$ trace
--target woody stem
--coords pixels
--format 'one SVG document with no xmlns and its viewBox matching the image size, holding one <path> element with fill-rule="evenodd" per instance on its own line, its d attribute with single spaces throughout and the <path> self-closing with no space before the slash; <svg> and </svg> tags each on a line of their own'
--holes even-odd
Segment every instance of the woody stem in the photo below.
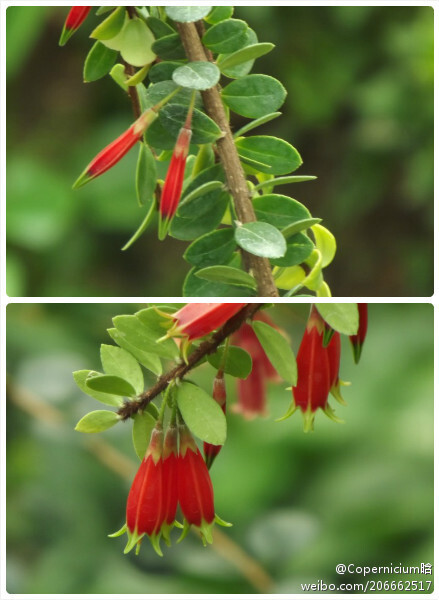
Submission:
<svg viewBox="0 0 439 600">
<path fill-rule="evenodd" d="M 187 363 L 177 365 L 161 376 L 155 385 L 141 395 L 135 400 L 125 403 L 117 412 L 124 421 L 144 409 L 153 399 L 166 389 L 171 382 L 182 378 L 198 364 L 204 357 L 215 352 L 220 344 L 239 328 L 246 320 L 253 317 L 257 311 L 261 309 L 263 305 L 262 303 L 252 303 L 247 305 L 233 317 L 221 328 L 212 335 L 211 338 L 203 342 L 188 356 Z"/>
<path fill-rule="evenodd" d="M 235 208 L 238 219 L 242 224 L 257 221 L 249 193 L 246 178 L 237 151 L 229 124 L 220 95 L 219 86 L 209 89 L 201 92 L 206 112 L 217 124 L 224 135 L 216 143 L 220 160 L 224 168 L 228 188 L 233 198 Z M 254 277 L 257 283 L 257 288 L 259 296 L 274 297 L 279 296 L 273 278 L 270 265 L 268 260 L 243 251 L 243 257 L 246 268 Z M 201 43 L 199 31 L 202 31 L 202 22 L 196 23 L 177 23 L 178 31 L 187 56 L 190 61 L 206 61 L 211 58 Z"/>
</svg>

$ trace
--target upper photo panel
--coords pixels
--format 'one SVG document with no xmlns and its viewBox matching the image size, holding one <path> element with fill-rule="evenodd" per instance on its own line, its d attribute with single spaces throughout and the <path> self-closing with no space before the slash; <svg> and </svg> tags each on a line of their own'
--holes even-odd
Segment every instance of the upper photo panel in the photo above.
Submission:
<svg viewBox="0 0 439 600">
<path fill-rule="evenodd" d="M 426 6 L 333 6 L 103 7 L 11 6 L 6 10 L 7 152 L 7 292 L 9 296 L 140 297 L 263 297 L 308 295 L 366 297 L 427 296 L 433 295 L 433 127 L 434 109 L 433 8 Z"/>
</svg>

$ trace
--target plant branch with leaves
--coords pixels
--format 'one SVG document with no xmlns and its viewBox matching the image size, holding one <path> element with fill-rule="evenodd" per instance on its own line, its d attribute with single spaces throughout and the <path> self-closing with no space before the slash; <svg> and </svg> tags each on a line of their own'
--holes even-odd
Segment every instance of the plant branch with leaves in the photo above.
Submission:
<svg viewBox="0 0 439 600">
<path fill-rule="evenodd" d="M 255 60 L 274 49 L 273 43 L 259 41 L 257 35 L 246 22 L 233 16 L 233 7 L 102 7 L 97 11 L 104 19 L 90 34 L 96 41 L 85 60 L 84 79 L 88 83 L 109 75 L 130 96 L 136 122 L 94 158 L 74 185 L 79 187 L 107 171 L 136 145 L 139 153 L 135 177 L 137 198 L 144 219 L 124 248 L 128 249 L 159 216 L 159 239 L 169 236 L 190 243 L 183 255 L 190 267 L 183 286 L 183 296 L 275 297 L 281 293 L 289 297 L 303 292 L 328 297 L 330 290 L 323 276 L 323 270 L 334 259 L 336 244 L 333 235 L 299 201 L 277 192 L 277 187 L 316 179 L 306 175 L 291 175 L 303 164 L 300 154 L 288 141 L 269 135 L 248 135 L 252 130 L 280 116 L 279 110 L 286 98 L 286 90 L 278 80 L 268 75 L 251 73 Z M 61 39 L 63 45 L 87 17 L 89 7 L 74 7 L 67 18 Z M 231 123 L 231 112 L 251 120 L 233 134 Z M 160 162 L 168 165 L 164 182 L 157 175 Z"/>
</svg>

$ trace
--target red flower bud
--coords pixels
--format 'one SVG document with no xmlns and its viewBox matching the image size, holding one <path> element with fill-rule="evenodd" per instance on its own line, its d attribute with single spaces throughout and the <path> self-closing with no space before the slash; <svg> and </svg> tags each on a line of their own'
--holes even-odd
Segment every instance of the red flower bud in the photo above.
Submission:
<svg viewBox="0 0 439 600">
<path fill-rule="evenodd" d="M 194 440 L 186 426 L 182 425 L 180 429 L 180 447 L 178 459 L 178 497 L 181 509 L 185 518 L 185 526 L 182 536 L 183 538 L 191 524 L 199 528 L 204 543 L 212 543 L 212 529 L 215 517 L 213 488 L 208 469 Z"/>
<path fill-rule="evenodd" d="M 147 128 L 157 116 L 157 112 L 153 107 L 145 111 L 125 132 L 101 151 L 89 164 L 73 185 L 73 189 L 79 188 L 98 176 L 104 173 L 116 164 L 142 137 Z"/>
<path fill-rule="evenodd" d="M 252 419 L 258 416 L 267 416 L 266 403 L 266 381 L 279 381 L 280 379 L 278 374 L 272 365 L 251 326 L 244 323 L 234 335 L 232 339 L 233 343 L 247 351 L 252 358 L 252 371 L 245 380 L 239 379 L 237 383 L 238 395 L 238 403 L 233 406 L 233 412 L 240 413 L 247 419 Z M 276 326 L 266 314 L 260 313 L 255 316 L 255 320 L 260 320 L 274 327 Z"/>
<path fill-rule="evenodd" d="M 189 122 L 180 130 L 172 156 L 162 191 L 161 196 L 159 214 L 159 239 L 162 240 L 166 237 L 170 224 L 177 210 L 181 195 L 187 157 L 189 152 L 190 141 L 192 133 L 190 127 L 190 119 Z"/>
<path fill-rule="evenodd" d="M 220 376 L 217 375 L 214 380 L 213 387 L 213 398 L 221 407 L 225 415 L 226 412 L 226 390 L 224 374 L 223 372 Z M 205 442 L 203 446 L 206 465 L 210 469 L 216 457 L 219 453 L 223 445 L 216 445 Z"/>
<path fill-rule="evenodd" d="M 170 317 L 175 321 L 173 326 L 168 333 L 168 337 L 175 336 L 186 336 L 189 341 L 202 337 L 212 332 L 220 327 L 241 310 L 247 303 L 188 303 Z"/>
<path fill-rule="evenodd" d="M 76 7 L 72 7 L 66 18 L 60 38 L 59 43 L 60 46 L 64 46 L 68 40 L 77 30 L 82 24 L 86 18 L 92 7 L 82 6 L 78 6 Z"/>
<path fill-rule="evenodd" d="M 361 355 L 363 346 L 367 332 L 368 322 L 368 303 L 358 303 L 359 319 L 359 326 L 357 334 L 350 336 L 349 337 L 353 351 L 355 363 L 359 362 Z"/>
<path fill-rule="evenodd" d="M 309 431 L 313 429 L 315 411 L 320 408 L 332 419 L 338 421 L 328 403 L 328 394 L 338 380 L 338 371 L 340 358 L 337 332 L 335 332 L 327 348 L 323 344 L 323 339 L 325 327 L 325 322 L 313 306 L 297 356 L 297 363 L 298 375 L 297 384 L 293 389 L 293 405 L 288 414 L 292 414 L 297 408 L 301 409 L 304 419 L 304 430 Z"/>
<path fill-rule="evenodd" d="M 161 425 L 156 425 L 151 434 L 151 440 L 143 460 L 135 477 L 128 496 L 126 512 L 126 523 L 128 538 L 128 542 L 124 553 L 129 552 L 135 545 L 140 543 L 145 534 L 149 537 L 157 553 L 161 555 L 159 543 L 161 528 L 165 519 L 164 485 L 162 451 L 163 453 L 163 434 Z"/>
</svg>

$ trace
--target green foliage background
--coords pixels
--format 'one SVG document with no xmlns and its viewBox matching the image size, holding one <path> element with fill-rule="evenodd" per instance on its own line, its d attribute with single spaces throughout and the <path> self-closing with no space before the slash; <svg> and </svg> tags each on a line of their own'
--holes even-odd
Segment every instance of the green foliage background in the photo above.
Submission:
<svg viewBox="0 0 439 600">
<path fill-rule="evenodd" d="M 340 250 L 327 275 L 335 296 L 429 296 L 433 289 L 433 11 L 431 7 L 381 7 L 377 6 L 327 7 L 238 6 L 234 16 L 246 19 L 262 41 L 274 42 L 278 48 L 256 62 L 255 72 L 267 73 L 281 80 L 289 92 L 282 117 L 257 131 L 282 136 L 298 148 L 305 162 L 298 173 L 318 175 L 318 181 L 293 185 L 286 192 L 306 204 L 336 236 Z M 119 251 L 144 217 L 135 200 L 134 187 L 135 151 L 108 173 L 80 191 L 72 192 L 71 184 L 93 156 L 132 122 L 131 104 L 109 77 L 96 83 L 82 84 L 82 65 L 91 43 L 87 37 L 98 19 L 92 14 L 64 49 L 56 45 L 67 9 L 58 7 L 8 7 L 7 12 L 7 175 L 8 293 L 12 296 L 152 296 L 179 295 L 187 266 L 181 257 L 186 244 L 172 239 L 158 243 L 155 228 L 125 253 Z M 233 127 L 238 128 L 244 121 L 237 118 Z"/>
<path fill-rule="evenodd" d="M 417 565 L 433 561 L 433 308 L 426 304 L 370 304 L 370 326 L 360 366 L 354 366 L 347 341 L 343 339 L 341 377 L 353 383 L 343 391 L 348 407 L 333 406 L 347 424 L 337 425 L 318 413 L 314 434 L 303 434 L 300 414 L 277 424 L 273 420 L 284 413 L 292 396 L 281 385 L 269 387 L 270 418 L 247 422 L 230 413 L 228 440 L 212 469 L 217 514 L 235 525 L 225 532 L 266 569 L 274 581 L 270 593 L 298 593 L 300 583 L 364 583 L 362 576 L 336 576 L 335 565 L 341 562 L 359 565 Z M 141 305 L 69 304 L 14 304 L 7 308 L 7 365 L 9 394 L 7 405 L 7 591 L 15 594 L 110 593 L 253 593 L 257 591 L 230 562 L 191 536 L 158 558 L 145 540 L 139 557 L 122 555 L 124 540 L 105 537 L 123 524 L 126 497 L 137 460 L 131 443 L 130 424 L 121 424 L 99 435 L 79 434 L 72 429 L 83 413 L 102 407 L 77 389 L 70 374 L 73 369 L 99 368 L 99 344 L 111 343 L 105 332 L 115 314 L 132 313 Z M 297 352 L 306 319 L 308 305 L 278 305 L 268 312 L 287 331 Z M 118 463 L 112 451 L 98 451 L 100 439 L 134 462 L 125 479 L 114 471 Z M 191 376 L 208 391 L 211 387 L 215 369 L 205 364 Z M 235 402 L 234 383 L 228 380 L 229 403 Z M 402 579 L 394 574 L 370 577 L 389 581 Z M 432 579 L 414 575 L 414 580 Z"/>
</svg>

